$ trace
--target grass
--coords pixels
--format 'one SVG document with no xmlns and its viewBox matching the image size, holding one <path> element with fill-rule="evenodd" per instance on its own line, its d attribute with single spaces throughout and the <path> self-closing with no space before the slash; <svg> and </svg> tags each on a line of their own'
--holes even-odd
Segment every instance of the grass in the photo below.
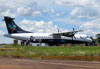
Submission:
<svg viewBox="0 0 100 69">
<path fill-rule="evenodd" d="M 46 59 L 44 58 L 51 59 L 49 58 L 55 59 L 53 58 L 58 59 L 56 58 L 61 59 L 62 58 L 63 59 L 68 58 L 73 60 L 77 59 L 78 61 L 78 59 L 82 60 L 82 58 L 86 59 L 90 61 L 91 59 L 91 61 L 94 60 L 100 60 L 100 47 L 95 47 L 97 46 L 93 47 L 78 47 L 80 46 L 76 47 L 38 47 L 26 46 L 22 46 L 24 47 L 17 45 L 19 46 L 10 45 L 6 45 L 5 48 L 17 48 L 13 50 L 8 50 L 10 49 L 6 50 L 0 50 L 0 56 L 14 57 L 23 58 L 33 58 Z"/>
</svg>

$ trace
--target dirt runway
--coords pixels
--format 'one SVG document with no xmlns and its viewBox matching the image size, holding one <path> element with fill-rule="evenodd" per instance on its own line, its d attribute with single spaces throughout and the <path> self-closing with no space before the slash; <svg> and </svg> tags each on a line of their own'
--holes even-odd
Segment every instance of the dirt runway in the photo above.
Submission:
<svg viewBox="0 0 100 69">
<path fill-rule="evenodd" d="M 59 60 L 42 60 L 28 59 L 22 59 L 10 58 L 0 57 L 0 69 L 100 69 L 100 62 L 86 61 L 73 61 Z"/>
</svg>

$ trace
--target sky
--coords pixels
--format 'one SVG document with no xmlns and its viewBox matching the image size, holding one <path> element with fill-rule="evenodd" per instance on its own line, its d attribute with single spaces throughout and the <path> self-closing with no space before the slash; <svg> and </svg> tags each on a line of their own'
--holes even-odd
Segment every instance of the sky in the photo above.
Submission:
<svg viewBox="0 0 100 69">
<path fill-rule="evenodd" d="M 3 35 L 8 33 L 6 27 L 4 20 L 3 22 L 2 20 L 4 16 L 8 16 L 16 18 L 14 19 L 15 23 L 23 29 L 26 30 L 39 33 L 52 33 L 57 32 L 58 28 L 60 29 L 60 32 L 67 31 L 72 31 L 73 26 L 75 29 L 76 30 L 85 30 L 82 32 L 78 34 L 85 34 L 89 36 L 95 37 L 96 34 L 100 33 L 100 0 L 8 0 L 0 0 L 0 43 L 11 43 L 14 41 L 10 38 L 4 37 Z"/>
</svg>

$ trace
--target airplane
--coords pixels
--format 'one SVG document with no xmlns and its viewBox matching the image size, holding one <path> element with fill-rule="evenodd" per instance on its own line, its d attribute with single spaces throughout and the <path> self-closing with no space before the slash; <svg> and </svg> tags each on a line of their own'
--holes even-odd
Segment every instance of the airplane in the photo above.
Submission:
<svg viewBox="0 0 100 69">
<path fill-rule="evenodd" d="M 8 16 L 4 16 L 4 21 L 5 21 L 8 32 L 9 33 L 4 35 L 4 36 L 19 40 L 22 40 L 26 42 L 26 45 L 30 44 L 31 42 L 34 43 L 45 43 L 49 45 L 50 46 L 55 46 L 53 45 L 60 46 L 61 44 L 70 43 L 79 43 L 77 44 L 83 43 L 87 44 L 92 42 L 92 40 L 86 35 L 78 35 L 75 33 L 80 32 L 83 30 L 75 31 L 73 27 L 73 31 L 69 32 L 59 32 L 59 31 L 56 33 L 37 33 L 26 31 L 21 28 L 15 24 L 14 20 L 15 19 Z"/>
</svg>

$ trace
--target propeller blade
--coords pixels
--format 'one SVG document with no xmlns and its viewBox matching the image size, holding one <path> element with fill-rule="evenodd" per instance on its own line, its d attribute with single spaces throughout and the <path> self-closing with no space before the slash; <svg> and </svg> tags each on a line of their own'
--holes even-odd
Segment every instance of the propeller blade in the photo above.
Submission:
<svg viewBox="0 0 100 69">
<path fill-rule="evenodd" d="M 73 26 L 73 28 L 73 33 L 75 30 Z"/>
<path fill-rule="evenodd" d="M 58 27 L 58 32 L 60 32 L 59 29 Z"/>
<path fill-rule="evenodd" d="M 74 45 L 74 40 L 75 30 L 73 26 L 73 32 L 72 41 L 73 47 Z"/>
<path fill-rule="evenodd" d="M 72 34 L 75 34 L 75 28 L 73 26 L 73 31 L 74 33 Z"/>
</svg>

